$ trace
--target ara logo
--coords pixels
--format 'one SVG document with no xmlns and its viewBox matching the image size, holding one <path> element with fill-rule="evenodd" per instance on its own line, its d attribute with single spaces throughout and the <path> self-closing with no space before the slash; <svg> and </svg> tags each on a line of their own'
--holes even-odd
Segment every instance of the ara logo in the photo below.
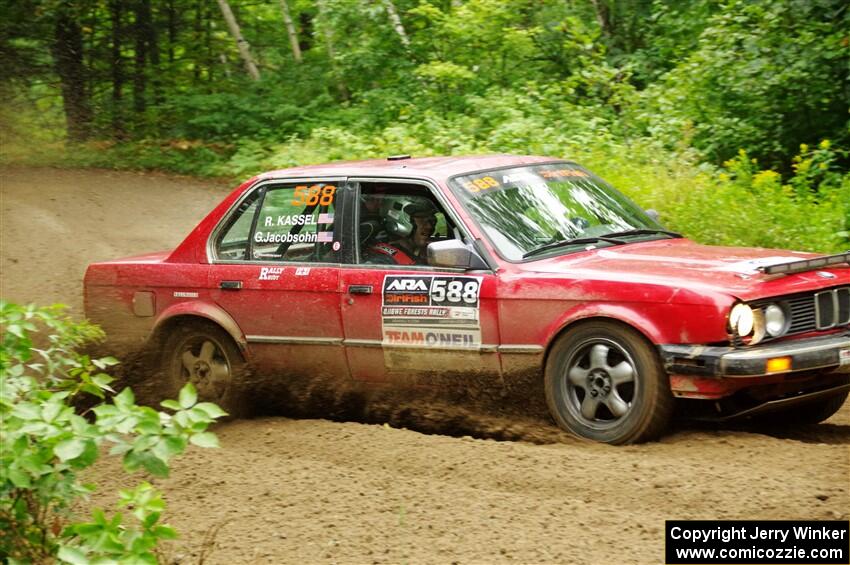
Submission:
<svg viewBox="0 0 850 565">
<path fill-rule="evenodd" d="M 390 281 L 386 289 L 388 291 L 405 291 L 409 292 L 411 291 L 428 292 L 428 286 L 424 279 L 404 278 L 398 278 Z"/>
</svg>

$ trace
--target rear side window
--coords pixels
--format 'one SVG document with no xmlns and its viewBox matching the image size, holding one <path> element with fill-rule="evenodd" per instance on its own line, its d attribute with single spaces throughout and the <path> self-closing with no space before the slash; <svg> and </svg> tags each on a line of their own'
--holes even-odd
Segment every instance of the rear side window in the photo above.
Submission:
<svg viewBox="0 0 850 565">
<path fill-rule="evenodd" d="M 317 183 L 292 185 L 270 185 L 262 188 L 242 203 L 228 220 L 216 242 L 216 258 L 226 261 L 285 261 L 308 262 L 336 262 L 339 246 L 334 228 L 335 203 L 338 186 L 334 183 Z"/>
</svg>

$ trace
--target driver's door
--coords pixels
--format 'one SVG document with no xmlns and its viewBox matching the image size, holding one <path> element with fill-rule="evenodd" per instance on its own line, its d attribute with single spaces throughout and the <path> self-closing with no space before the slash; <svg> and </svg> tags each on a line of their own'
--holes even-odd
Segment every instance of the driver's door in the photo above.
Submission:
<svg viewBox="0 0 850 565">
<path fill-rule="evenodd" d="M 499 335 L 496 293 L 497 281 L 493 272 L 481 270 L 472 272 L 423 265 L 375 264 L 361 248 L 355 256 L 353 265 L 343 265 L 340 270 L 341 310 L 347 358 L 353 379 L 372 381 L 403 381 L 418 384 L 441 383 L 468 388 L 471 381 L 480 385 L 499 377 L 500 367 L 498 353 Z M 460 230 L 446 229 L 447 223 L 457 227 L 458 221 L 440 199 L 435 187 L 410 181 L 393 181 L 388 179 L 378 184 L 383 210 L 393 210 L 394 199 L 426 198 L 432 201 L 437 209 L 438 231 L 434 234 L 436 239 L 464 237 Z M 370 202 L 368 180 L 351 179 L 352 186 L 357 186 L 361 208 L 356 216 L 359 220 L 354 226 L 362 226 L 374 221 L 367 208 Z M 358 246 L 367 247 L 368 235 L 358 232 L 352 237 Z"/>
</svg>

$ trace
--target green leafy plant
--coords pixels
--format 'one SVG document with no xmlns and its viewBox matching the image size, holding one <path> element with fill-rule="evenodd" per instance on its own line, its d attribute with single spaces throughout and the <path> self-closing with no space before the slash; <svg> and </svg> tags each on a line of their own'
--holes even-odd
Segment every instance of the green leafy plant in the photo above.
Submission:
<svg viewBox="0 0 850 565">
<path fill-rule="evenodd" d="M 12 562 L 42 562 L 57 559 L 73 563 L 106 562 L 156 563 L 156 543 L 177 536 L 172 528 L 159 522 L 165 506 L 159 493 L 148 482 L 121 493 L 120 505 L 129 509 L 135 521 L 127 521 L 121 512 L 109 517 L 100 509 L 94 510 L 90 522 L 76 522 L 70 512 L 74 503 L 94 491 L 94 485 L 81 483 L 78 473 L 94 464 L 101 452 L 123 456 L 124 467 L 129 473 L 141 469 L 155 476 L 167 476 L 169 460 L 183 452 L 190 443 L 202 447 L 217 447 L 217 437 L 206 429 L 225 412 L 212 403 L 198 403 L 195 389 L 188 383 L 181 391 L 178 399 L 161 402 L 168 412 L 137 405 L 129 387 L 115 394 L 112 377 L 103 371 L 119 362 L 111 357 L 94 359 L 77 350 L 84 344 L 103 337 L 100 329 L 85 322 L 75 322 L 65 315 L 62 306 L 43 308 L 0 302 L 0 326 L 3 332 L 0 344 L 0 476 L 0 559 Z M 73 405 L 82 395 L 94 395 L 100 402 L 80 415 Z"/>
</svg>

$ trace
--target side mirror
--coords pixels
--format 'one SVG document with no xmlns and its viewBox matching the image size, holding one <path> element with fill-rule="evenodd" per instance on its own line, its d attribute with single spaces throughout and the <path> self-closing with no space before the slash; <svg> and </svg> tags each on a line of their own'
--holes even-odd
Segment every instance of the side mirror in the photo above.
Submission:
<svg viewBox="0 0 850 565">
<path fill-rule="evenodd" d="M 488 265 L 471 247 L 466 245 L 461 241 L 457 239 L 452 239 L 430 243 L 427 248 L 428 265 L 435 266 L 457 268 L 472 270 L 489 269 Z"/>
<path fill-rule="evenodd" d="M 647 216 L 648 216 L 657 223 L 659 224 L 661 223 L 660 216 L 659 212 L 657 210 L 653 209 L 646 209 L 645 212 Z"/>
</svg>

